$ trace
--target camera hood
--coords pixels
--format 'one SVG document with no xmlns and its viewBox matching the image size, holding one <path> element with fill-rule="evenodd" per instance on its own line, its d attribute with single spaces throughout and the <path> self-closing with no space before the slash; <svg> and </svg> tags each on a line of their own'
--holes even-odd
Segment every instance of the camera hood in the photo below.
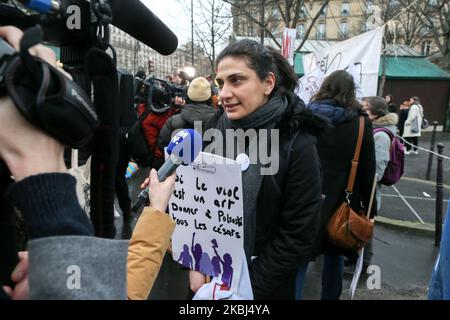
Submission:
<svg viewBox="0 0 450 320">
<path fill-rule="evenodd" d="M 89 98 L 81 88 L 73 81 L 69 79 L 54 67 L 37 57 L 32 56 L 27 53 L 28 59 L 32 59 L 34 74 L 29 69 L 30 63 L 25 64 L 21 55 L 17 54 L 12 57 L 6 68 L 4 81 L 8 92 L 18 109 L 28 121 L 45 131 L 64 144 L 74 148 L 79 148 L 85 145 L 92 137 L 94 131 L 99 124 L 99 120 Z M 35 74 L 39 75 L 37 80 Z"/>
</svg>

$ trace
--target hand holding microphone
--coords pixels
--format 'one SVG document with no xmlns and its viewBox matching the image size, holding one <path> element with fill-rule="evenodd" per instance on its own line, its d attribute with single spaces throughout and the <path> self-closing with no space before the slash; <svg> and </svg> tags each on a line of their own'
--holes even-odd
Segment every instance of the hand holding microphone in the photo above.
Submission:
<svg viewBox="0 0 450 320">
<path fill-rule="evenodd" d="M 159 196 L 158 192 L 156 190 L 152 190 L 152 182 L 155 183 L 162 182 L 172 175 L 181 164 L 188 165 L 193 162 L 200 152 L 202 148 L 202 137 L 198 132 L 192 129 L 183 129 L 174 136 L 168 146 L 167 151 L 170 156 L 161 167 L 155 175 L 153 169 L 150 176 L 150 181 L 146 180 L 142 186 L 145 188 L 139 195 L 138 200 L 131 210 L 137 212 L 141 209 L 148 197 L 150 192 L 150 198 L 151 206 L 154 208 L 155 200 L 157 205 L 161 206 L 164 201 L 156 200 Z M 165 201 L 164 209 L 156 208 L 162 211 L 165 211 L 168 202 L 170 198 Z M 175 179 L 175 176 L 170 178 Z M 155 181 L 157 177 L 157 182 Z"/>
</svg>

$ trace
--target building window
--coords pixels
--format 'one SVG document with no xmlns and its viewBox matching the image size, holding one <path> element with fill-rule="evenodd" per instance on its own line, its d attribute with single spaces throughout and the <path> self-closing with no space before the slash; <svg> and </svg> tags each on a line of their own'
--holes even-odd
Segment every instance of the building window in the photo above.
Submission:
<svg viewBox="0 0 450 320">
<path fill-rule="evenodd" d="M 302 7 L 299 14 L 299 18 L 302 19 L 306 19 L 307 17 L 307 13 L 306 8 L 307 7 L 303 6 Z"/>
<path fill-rule="evenodd" d="M 341 16 L 348 16 L 350 11 L 350 7 L 348 2 L 344 2 L 343 4 L 342 2 L 341 9 Z"/>
<path fill-rule="evenodd" d="M 325 17 L 327 13 L 327 7 L 324 7 L 321 11 L 320 17 L 321 15 L 321 17 Z"/>
<path fill-rule="evenodd" d="M 303 39 L 305 36 L 306 31 L 305 26 L 304 24 L 300 24 L 298 25 L 297 26 L 297 36 L 299 39 Z"/>
<path fill-rule="evenodd" d="M 277 21 L 281 20 L 282 18 L 282 16 L 278 8 L 275 8 L 273 11 L 273 18 Z"/>
<path fill-rule="evenodd" d="M 431 41 L 424 41 L 422 44 L 422 55 L 424 56 L 428 56 L 430 55 L 431 47 Z"/>
<path fill-rule="evenodd" d="M 432 6 L 437 6 L 438 4 L 438 0 L 428 0 L 428 4 Z"/>
<path fill-rule="evenodd" d="M 318 25 L 317 36 L 317 40 L 324 40 L 326 36 L 325 32 L 326 28 L 325 27 L 325 23 L 323 22 Z"/>
<path fill-rule="evenodd" d="M 374 5 L 372 1 L 366 1 L 366 13 L 370 15 L 371 13 L 372 15 L 372 12 L 373 8 L 372 10 L 373 5 Z"/>
<path fill-rule="evenodd" d="M 348 36 L 348 23 L 344 21 L 342 23 L 341 21 L 340 28 L 340 38 L 342 39 L 346 39 Z"/>
<path fill-rule="evenodd" d="M 420 30 L 421 35 L 426 35 L 430 33 L 431 33 L 432 29 L 433 28 L 428 25 L 423 25 Z"/>
<path fill-rule="evenodd" d="M 368 30 L 368 24 L 370 24 L 366 21 L 365 20 L 362 24 L 361 29 L 362 32 L 367 32 Z"/>
</svg>

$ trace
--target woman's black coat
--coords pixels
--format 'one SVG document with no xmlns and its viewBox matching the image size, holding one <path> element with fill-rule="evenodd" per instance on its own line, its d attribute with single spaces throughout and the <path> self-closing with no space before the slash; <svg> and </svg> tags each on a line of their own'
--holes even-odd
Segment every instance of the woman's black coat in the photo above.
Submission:
<svg viewBox="0 0 450 320">
<path fill-rule="evenodd" d="M 317 241 L 315 247 L 315 254 L 321 254 L 327 246 L 330 246 L 326 233 L 326 226 L 332 215 L 345 199 L 346 195 L 345 191 L 346 189 L 352 160 L 354 155 L 358 134 L 360 112 L 353 115 L 345 122 L 327 129 L 326 133 L 319 139 L 317 144 L 319 156 L 321 163 L 322 185 L 322 191 L 325 198 L 322 206 L 320 227 Z M 365 127 L 353 195 L 350 197 L 351 201 L 351 207 L 355 210 L 359 211 L 363 208 L 368 208 L 373 181 L 376 170 L 375 152 L 372 126 L 371 122 L 366 115 L 363 115 Z M 376 202 L 374 198 L 374 203 L 372 207 L 371 216 L 376 215 Z M 342 251 L 332 246 L 330 247 L 348 255 L 352 253 Z"/>
<path fill-rule="evenodd" d="M 316 137 L 326 126 L 325 122 L 304 109 L 303 102 L 293 95 L 288 95 L 289 101 L 288 110 L 278 127 L 280 131 L 279 170 L 277 174 L 263 178 L 257 201 L 255 247 L 253 255 L 258 258 L 253 259 L 249 266 L 252 287 L 255 299 L 293 299 L 295 295 L 295 276 L 298 265 L 302 262 L 311 260 L 313 256 L 313 245 L 317 235 L 320 218 L 321 196 L 321 190 L 319 162 L 316 146 Z M 220 112 L 207 126 L 215 128 Z"/>
</svg>

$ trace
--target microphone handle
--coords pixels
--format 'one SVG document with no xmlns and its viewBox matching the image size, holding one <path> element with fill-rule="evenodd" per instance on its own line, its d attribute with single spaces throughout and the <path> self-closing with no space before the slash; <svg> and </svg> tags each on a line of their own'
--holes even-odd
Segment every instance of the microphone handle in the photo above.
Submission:
<svg viewBox="0 0 450 320">
<path fill-rule="evenodd" d="M 181 163 L 181 159 L 180 161 L 178 157 L 171 156 L 171 157 L 167 159 L 157 172 L 158 179 L 161 183 L 163 181 L 173 173 Z"/>
<path fill-rule="evenodd" d="M 176 170 L 180 163 L 179 161 L 175 161 L 179 163 L 178 164 L 173 162 L 172 157 L 167 160 L 164 163 L 160 168 L 157 173 L 158 179 L 160 182 L 165 180 L 168 177 Z M 143 190 L 139 194 L 137 202 L 135 204 L 132 209 L 133 212 L 139 212 L 140 210 L 145 204 L 149 196 L 149 194 L 148 187 Z"/>
</svg>

